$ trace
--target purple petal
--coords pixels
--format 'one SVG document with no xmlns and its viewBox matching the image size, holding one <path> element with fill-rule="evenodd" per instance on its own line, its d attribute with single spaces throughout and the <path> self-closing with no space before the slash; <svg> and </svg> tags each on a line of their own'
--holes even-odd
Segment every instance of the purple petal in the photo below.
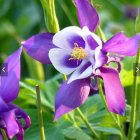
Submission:
<svg viewBox="0 0 140 140">
<path fill-rule="evenodd" d="M 95 50 L 95 48 L 99 46 L 99 45 L 94 38 L 90 35 L 88 35 L 87 38 L 87 42 L 90 47 L 91 50 Z"/>
<path fill-rule="evenodd" d="M 102 42 L 100 38 L 95 34 L 93 32 L 89 31 L 88 27 L 85 26 L 82 30 L 83 35 L 86 42 L 87 42 L 86 49 L 87 50 L 91 50 L 89 51 L 94 50 L 98 47 L 102 48 Z"/>
<path fill-rule="evenodd" d="M 81 63 L 81 61 L 77 60 L 69 60 L 70 58 L 71 57 L 69 52 L 65 50 L 56 48 L 55 49 L 51 49 L 49 53 L 49 57 L 54 67 L 61 73 L 65 74 L 69 74 L 75 70 Z"/>
<path fill-rule="evenodd" d="M 136 54 L 139 46 L 140 40 L 140 34 L 138 34 L 130 38 L 127 38 L 123 33 L 119 33 L 117 34 L 107 41 L 104 45 L 102 50 L 105 52 L 110 52 L 117 53 L 121 55 L 130 56 L 132 56 Z"/>
<path fill-rule="evenodd" d="M 19 89 L 20 71 L 20 59 L 22 48 L 18 48 L 20 49 L 18 50 L 14 53 L 8 57 L 4 63 L 8 63 L 8 76 L 3 76 L 1 77 L 0 90 L 0 97 L 6 102 L 10 102 L 14 100 L 18 95 Z"/>
<path fill-rule="evenodd" d="M 77 11 L 79 23 L 81 28 L 84 28 L 82 27 L 86 26 L 90 29 L 89 30 L 93 32 L 94 31 L 95 31 L 97 26 L 99 22 L 99 18 L 97 13 L 95 9 L 90 3 L 88 0 L 74 0 L 75 4 L 77 8 Z"/>
<path fill-rule="evenodd" d="M 125 99 L 125 95 L 124 88 L 123 88 L 121 83 L 120 80 L 118 72 L 114 69 L 107 67 L 102 67 L 101 69 L 100 67 L 101 76 L 103 79 L 105 90 L 106 97 L 107 103 L 108 108 L 110 112 L 113 112 L 117 114 L 124 115 L 126 106 Z"/>
<path fill-rule="evenodd" d="M 24 125 L 23 128 L 26 129 L 30 127 L 31 122 L 30 118 L 26 112 L 17 106 L 13 104 L 9 103 L 11 104 L 8 104 L 9 109 L 12 110 L 14 109 L 15 111 L 16 116 L 18 116 L 18 119 L 24 119 L 25 123 L 25 127 Z"/>
<path fill-rule="evenodd" d="M 27 114 L 27 113 L 22 110 L 23 109 L 17 108 L 15 112 L 17 116 L 23 119 L 24 119 L 25 123 L 25 127 L 24 125 L 23 128 L 26 129 L 30 127 L 31 122 L 30 118 Z"/>
<path fill-rule="evenodd" d="M 82 63 L 72 74 L 69 78 L 68 83 L 70 83 L 74 81 L 74 80 L 83 79 L 89 77 L 92 73 L 93 69 L 92 71 L 92 66 L 90 62 L 84 61 L 82 61 Z"/>
<path fill-rule="evenodd" d="M 3 119 L 5 123 L 6 127 L 6 132 L 9 138 L 11 139 L 19 132 L 19 128 L 17 123 L 15 114 L 15 110 L 11 110 L 7 112 L 1 114 L 1 116 Z"/>
<path fill-rule="evenodd" d="M 35 59 L 36 60 L 41 62 L 45 64 L 51 64 L 50 60 L 48 56 L 48 53 L 50 49 L 55 48 L 55 44 L 54 46 L 52 42 L 53 34 L 47 33 L 41 33 L 36 35 L 35 35 L 31 37 L 27 40 L 22 43 L 23 46 L 28 55 Z"/>
<path fill-rule="evenodd" d="M 107 59 L 106 53 L 102 52 L 101 48 L 99 47 L 98 46 L 95 50 L 95 62 L 93 70 L 94 73 L 96 69 L 102 66 L 107 63 L 108 57 Z"/>
<path fill-rule="evenodd" d="M 0 97 L 0 113 L 3 112 L 8 111 L 8 107 L 4 100 Z"/>
<path fill-rule="evenodd" d="M 68 51 L 71 51 L 73 49 L 74 45 L 74 43 L 77 43 L 79 47 L 85 48 L 85 42 L 82 37 L 82 31 L 79 27 L 73 26 L 69 26 L 71 27 L 67 27 L 55 34 L 53 38 L 53 44 L 54 44 L 58 47 L 64 49 Z"/>
<path fill-rule="evenodd" d="M 63 115 L 78 107 L 83 104 L 86 100 L 89 94 L 90 88 L 90 80 L 88 79 L 84 79 L 80 80 L 77 80 L 69 84 L 67 84 L 67 81 L 62 84 L 59 90 L 56 95 L 55 100 L 55 115 L 54 120 L 56 120 Z"/>
<path fill-rule="evenodd" d="M 24 130 L 21 124 L 19 124 L 21 123 L 17 121 L 17 123 L 19 127 L 19 132 L 16 136 L 17 140 L 24 140 Z"/>
</svg>

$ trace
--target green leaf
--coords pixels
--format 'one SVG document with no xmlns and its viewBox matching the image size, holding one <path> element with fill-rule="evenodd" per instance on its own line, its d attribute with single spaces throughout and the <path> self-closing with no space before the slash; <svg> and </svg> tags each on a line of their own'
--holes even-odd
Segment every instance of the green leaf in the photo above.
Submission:
<svg viewBox="0 0 140 140">
<path fill-rule="evenodd" d="M 71 139 L 78 140 L 92 140 L 92 138 L 85 133 L 80 129 L 76 127 L 72 126 L 68 128 L 63 131 L 63 134 L 67 137 Z"/>
<path fill-rule="evenodd" d="M 53 0 L 40 0 L 43 8 L 45 21 L 46 26 L 49 32 L 55 33 L 59 31 L 59 24 L 56 16 L 55 7 L 55 1 Z"/>
<path fill-rule="evenodd" d="M 53 114 L 51 113 L 46 114 L 44 111 L 43 113 L 44 127 L 45 131 L 46 139 L 51 140 L 65 140 L 63 133 L 64 130 L 72 124 L 68 122 L 61 119 L 60 118 L 58 122 L 53 122 L 52 118 L 53 116 Z M 25 133 L 25 140 L 39 140 L 40 138 L 39 129 L 39 125 L 38 121 L 37 110 L 33 109 L 29 109 L 31 110 L 26 110 L 26 111 L 29 115 L 31 119 L 31 126 Z"/>
<path fill-rule="evenodd" d="M 105 132 L 105 134 L 116 134 L 120 135 L 121 134 L 120 131 L 117 126 L 116 123 L 112 117 L 105 108 L 105 107 L 101 99 L 99 94 L 95 94 L 95 95 L 89 97 L 85 103 L 81 108 L 81 109 L 84 113 L 84 114 L 88 119 L 90 123 L 95 129 L 95 130 Z M 81 122 L 80 123 L 82 127 L 86 127 L 84 123 L 80 121 L 80 118 L 77 120 Z M 125 119 L 126 121 L 126 118 Z"/>
</svg>

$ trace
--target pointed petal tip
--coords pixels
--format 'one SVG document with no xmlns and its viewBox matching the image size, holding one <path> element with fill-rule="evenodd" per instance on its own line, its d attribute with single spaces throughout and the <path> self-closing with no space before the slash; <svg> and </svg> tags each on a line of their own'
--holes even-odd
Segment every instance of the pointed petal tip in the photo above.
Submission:
<svg viewBox="0 0 140 140">
<path fill-rule="evenodd" d="M 109 109 L 109 113 L 110 112 L 123 116 L 125 116 L 125 108 L 123 108 L 119 109 L 117 112 L 117 110 Z"/>
<path fill-rule="evenodd" d="M 54 119 L 55 121 L 63 115 L 73 110 L 81 105 L 85 102 L 88 97 L 90 90 L 90 83 L 89 79 L 83 79 L 81 80 L 76 80 L 69 84 L 67 84 L 67 81 L 62 84 L 56 95 L 55 100 L 55 115 Z"/>
<path fill-rule="evenodd" d="M 115 113 L 115 114 L 124 115 L 126 106 L 125 96 L 125 92 L 120 80 L 118 72 L 115 69 L 107 67 L 102 67 L 101 69 L 100 67 L 101 77 L 103 78 L 105 90 L 106 97 L 108 109 L 109 111 Z"/>
<path fill-rule="evenodd" d="M 51 64 L 50 60 L 48 56 L 48 51 L 49 53 L 50 49 L 57 47 L 52 43 L 52 41 L 54 35 L 50 33 L 39 33 L 41 34 L 37 34 L 32 36 L 26 40 L 20 43 L 22 44 L 25 51 L 29 56 L 38 61 L 44 64 Z"/>
<path fill-rule="evenodd" d="M 112 37 L 106 42 L 105 43 L 102 50 L 105 52 L 119 53 L 117 54 L 127 56 L 132 56 L 136 55 L 137 52 L 139 47 L 140 41 L 140 33 L 137 34 L 129 38 L 122 33 L 124 32 L 120 32 L 118 33 Z"/>
<path fill-rule="evenodd" d="M 95 31 L 99 23 L 99 18 L 98 14 L 96 10 L 91 4 L 88 0 L 74 0 L 74 3 L 77 9 L 77 13 L 80 26 L 82 27 L 87 26 L 90 30 L 91 31 Z M 94 19 L 94 23 L 93 21 Z"/>
</svg>

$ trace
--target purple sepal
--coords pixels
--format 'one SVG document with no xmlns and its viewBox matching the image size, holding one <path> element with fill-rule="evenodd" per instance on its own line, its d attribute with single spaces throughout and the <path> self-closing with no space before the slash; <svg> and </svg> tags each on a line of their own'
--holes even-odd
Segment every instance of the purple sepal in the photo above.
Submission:
<svg viewBox="0 0 140 140">
<path fill-rule="evenodd" d="M 14 53 L 8 57 L 4 63 L 8 63 L 8 76 L 3 76 L 1 77 L 0 88 L 0 97 L 6 102 L 10 102 L 14 100 L 18 96 L 19 88 L 20 72 L 20 58 L 22 50 L 22 47 L 20 48 Z"/>
<path fill-rule="evenodd" d="M 99 17 L 95 9 L 90 3 L 88 0 L 74 0 L 75 5 L 76 5 L 78 17 L 79 23 L 81 28 L 84 28 L 82 27 L 87 26 L 91 32 L 95 31 L 98 25 L 99 21 Z"/>
<path fill-rule="evenodd" d="M 50 60 L 48 56 L 48 53 L 50 49 L 55 48 L 55 45 L 53 45 L 52 40 L 52 39 L 54 35 L 50 33 L 42 33 L 35 35 L 31 37 L 27 40 L 22 43 L 24 49 L 27 53 L 29 56 L 42 63 L 47 64 L 51 64 Z"/>
<path fill-rule="evenodd" d="M 103 79 L 105 91 L 106 98 L 108 109 L 111 112 L 113 112 L 117 114 L 124 115 L 126 107 L 125 96 L 124 88 L 123 87 L 120 80 L 119 76 L 118 71 L 112 68 L 107 67 L 104 67 L 100 68 L 100 75 Z"/>
<path fill-rule="evenodd" d="M 60 117 L 65 114 L 69 112 L 83 104 L 86 100 L 89 94 L 90 88 L 90 80 L 88 79 L 84 79 L 80 80 L 76 80 L 72 82 L 69 84 L 68 85 L 66 80 L 61 86 L 56 95 L 55 100 L 55 114 L 54 121 L 55 121 Z"/>
<path fill-rule="evenodd" d="M 140 39 L 140 33 L 130 38 L 127 37 L 121 32 L 115 35 L 110 39 L 103 45 L 103 49 L 101 49 L 105 52 L 108 52 L 117 53 L 121 55 L 128 56 L 132 56 L 136 55 L 137 51 L 139 47 Z"/>
</svg>

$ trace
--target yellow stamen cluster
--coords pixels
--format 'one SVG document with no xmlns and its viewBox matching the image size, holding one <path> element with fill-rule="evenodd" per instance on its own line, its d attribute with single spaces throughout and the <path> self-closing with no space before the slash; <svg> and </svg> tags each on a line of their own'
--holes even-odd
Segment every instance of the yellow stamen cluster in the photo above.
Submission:
<svg viewBox="0 0 140 140">
<path fill-rule="evenodd" d="M 78 59 L 76 60 L 81 60 L 87 57 L 87 53 L 85 51 L 82 47 L 79 47 L 77 43 L 74 43 L 74 47 L 72 53 L 71 54 L 71 58 L 68 60 L 73 60 Z"/>
</svg>

